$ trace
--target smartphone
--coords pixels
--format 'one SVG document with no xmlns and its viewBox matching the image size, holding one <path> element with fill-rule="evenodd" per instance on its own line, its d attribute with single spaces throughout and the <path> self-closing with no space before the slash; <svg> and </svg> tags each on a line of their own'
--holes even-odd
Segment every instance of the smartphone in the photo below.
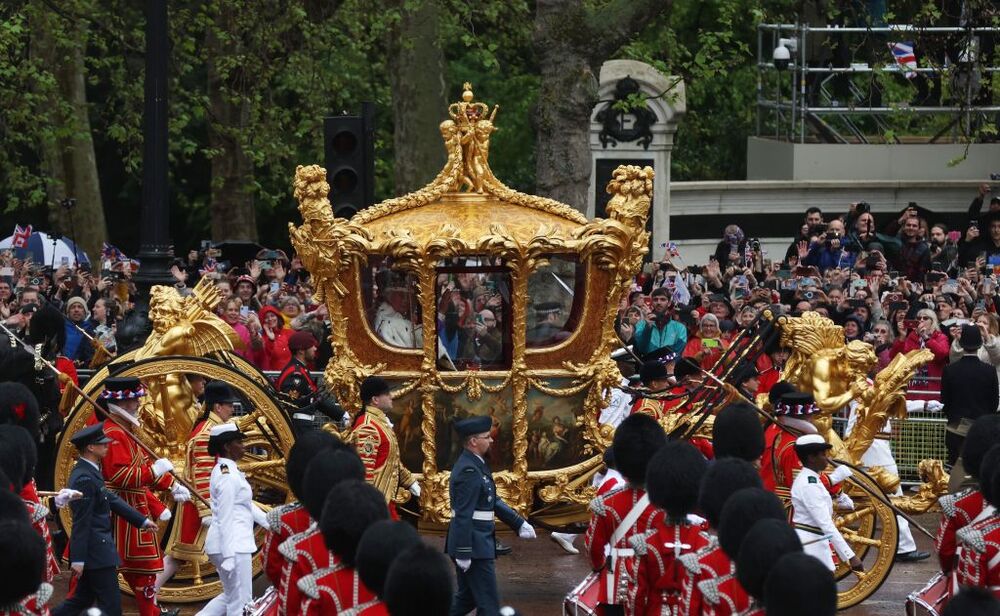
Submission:
<svg viewBox="0 0 1000 616">
<path fill-rule="evenodd" d="M 720 341 L 717 339 L 703 339 L 702 342 L 703 346 L 707 348 L 716 348 L 720 346 Z"/>
<path fill-rule="evenodd" d="M 272 268 L 272 263 L 269 261 L 261 261 L 260 264 L 260 269 L 263 270 L 268 270 Z"/>
<path fill-rule="evenodd" d="M 272 281 L 270 284 L 270 293 L 276 293 L 279 289 L 280 285 L 277 281 Z"/>
<path fill-rule="evenodd" d="M 240 313 L 241 317 L 246 318 L 249 314 L 249 310 L 248 306 L 242 306 L 240 309 Z"/>
<path fill-rule="evenodd" d="M 775 275 L 778 279 L 787 280 L 791 277 L 791 270 L 785 269 L 780 269 L 775 272 Z"/>
</svg>

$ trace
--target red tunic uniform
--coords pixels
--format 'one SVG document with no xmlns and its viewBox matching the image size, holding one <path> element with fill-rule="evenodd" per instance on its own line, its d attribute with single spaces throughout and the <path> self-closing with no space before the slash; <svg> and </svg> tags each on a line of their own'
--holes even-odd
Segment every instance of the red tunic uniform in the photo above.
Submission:
<svg viewBox="0 0 1000 616">
<path fill-rule="evenodd" d="M 785 431 L 779 425 L 771 424 L 765 431 L 765 448 L 761 458 L 760 473 L 764 489 L 775 492 L 781 487 L 787 496 L 794 478 L 794 473 L 802 466 L 794 450 L 795 436 Z"/>
<path fill-rule="evenodd" d="M 957 581 L 960 586 L 974 586 L 984 588 L 1000 599 L 1000 517 L 992 516 L 957 531 L 956 535 L 959 543 L 959 554 L 956 569 Z"/>
<path fill-rule="evenodd" d="M 957 545 L 956 532 L 970 525 L 983 511 L 987 505 L 982 494 L 979 490 L 968 489 L 954 494 L 947 495 L 939 499 L 939 503 L 942 509 L 942 517 L 935 540 L 935 546 L 942 572 L 949 573 L 953 569 L 957 560 Z"/>
<path fill-rule="evenodd" d="M 355 447 L 365 467 L 366 481 L 381 491 L 384 495 L 393 519 L 398 519 L 393 502 L 400 487 L 409 488 L 415 481 L 414 477 L 401 463 L 398 443 L 391 423 L 381 410 L 367 405 L 355 420 L 349 440 Z"/>
<path fill-rule="evenodd" d="M 284 587 L 285 594 L 279 594 L 279 614 L 296 614 L 302 602 L 302 596 L 298 586 L 298 581 L 303 577 L 330 566 L 329 558 L 330 554 L 325 544 L 322 534 L 318 528 L 313 526 L 304 532 L 292 536 L 281 545 L 279 550 L 289 564 L 287 569 L 288 573 L 278 587 Z"/>
<path fill-rule="evenodd" d="M 49 527 L 46 520 L 49 510 L 42 505 L 38 496 L 35 481 L 33 480 L 23 487 L 20 495 L 28 510 L 30 521 L 32 526 L 44 540 L 46 547 L 46 559 L 45 582 L 51 583 L 60 570 L 54 551 Z"/>
<path fill-rule="evenodd" d="M 212 515 L 210 508 L 193 496 L 192 499 L 179 504 L 176 515 L 167 544 L 166 553 L 175 558 L 190 561 L 207 562 L 207 557 L 204 552 L 204 544 L 208 529 L 202 523 L 202 518 Z M 208 454 L 207 447 L 211 428 L 223 423 L 221 418 L 214 412 L 210 412 L 207 418 L 195 425 L 190 435 L 186 448 L 186 463 L 184 471 L 184 477 L 206 501 L 210 503 L 210 492 L 209 487 L 212 470 L 216 461 L 215 456 Z"/>
<path fill-rule="evenodd" d="M 592 516 L 584 541 L 588 547 L 592 566 L 595 571 L 603 569 L 598 603 L 626 605 L 635 585 L 636 566 L 633 548 L 628 544 L 632 537 L 649 531 L 658 519 L 663 517 L 663 512 L 647 502 L 634 524 L 622 532 L 615 533 L 630 512 L 645 495 L 643 490 L 628 486 L 594 499 L 590 505 Z M 611 545 L 612 537 L 619 534 L 619 539 Z"/>
<path fill-rule="evenodd" d="M 105 435 L 113 440 L 108 446 L 108 453 L 102 461 L 102 472 L 108 487 L 113 490 L 129 505 L 150 519 L 156 520 L 165 506 L 152 494 L 151 489 L 164 490 L 170 488 L 173 482 L 172 476 L 166 473 L 157 479 L 146 455 L 137 445 L 122 427 L 108 423 L 105 428 Z M 156 531 L 136 528 L 120 517 L 113 515 L 115 527 L 115 540 L 122 563 L 119 569 L 135 593 L 136 600 L 141 616 L 158 615 L 160 611 L 156 604 L 154 586 L 155 574 L 163 569 L 163 561 Z"/>
<path fill-rule="evenodd" d="M 661 614 L 676 614 L 682 599 L 684 587 L 688 574 L 680 559 L 686 555 L 693 555 L 708 544 L 708 539 L 703 532 L 704 525 L 668 523 L 664 517 L 654 525 L 654 532 L 647 536 L 634 536 L 631 541 L 638 562 L 633 600 L 633 613 L 637 616 L 657 616 Z"/>
<path fill-rule="evenodd" d="M 337 562 L 335 554 L 328 554 L 329 560 L 332 565 L 305 576 L 298 581 L 299 590 L 303 598 L 299 613 L 308 616 L 325 616 L 331 614 L 346 614 L 372 616 L 388 616 L 388 611 L 375 594 L 365 586 L 354 569 Z"/>
<path fill-rule="evenodd" d="M 285 541 L 292 536 L 307 530 L 311 521 L 305 508 L 299 502 L 293 502 L 270 510 L 267 515 L 270 530 L 265 535 L 265 539 L 262 551 L 262 559 L 266 573 L 269 579 L 278 587 L 287 573 L 290 563 L 280 553 L 279 548 Z M 278 588 L 279 593 L 284 594 L 283 589 Z"/>
<path fill-rule="evenodd" d="M 736 566 L 719 546 L 715 537 L 706 537 L 707 545 L 692 556 L 682 557 L 681 561 L 688 573 L 679 612 L 680 616 L 737 616 L 745 614 L 752 607 L 752 600 L 736 579 Z"/>
<path fill-rule="evenodd" d="M 684 399 L 664 400 L 640 398 L 633 403 L 630 414 L 640 413 L 649 415 L 658 421 L 670 413 L 676 413 L 683 414 L 689 412 L 691 404 L 682 404 Z M 706 459 L 714 459 L 714 449 L 710 440 L 700 437 L 695 437 L 687 440 L 699 450 Z M 688 391 L 684 387 L 678 386 L 670 390 L 670 394 L 682 394 Z"/>
<path fill-rule="evenodd" d="M 0 608 L 0 616 L 49 616 L 50 612 L 48 604 L 53 594 L 54 590 L 50 583 L 43 582 L 36 593 L 24 598 L 17 605 Z"/>
</svg>

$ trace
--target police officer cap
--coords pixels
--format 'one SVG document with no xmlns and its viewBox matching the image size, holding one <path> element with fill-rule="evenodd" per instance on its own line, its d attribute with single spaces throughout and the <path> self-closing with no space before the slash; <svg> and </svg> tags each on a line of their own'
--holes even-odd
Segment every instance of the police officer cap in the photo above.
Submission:
<svg viewBox="0 0 1000 616">
<path fill-rule="evenodd" d="M 113 441 L 105 435 L 103 422 L 87 427 L 78 431 L 71 437 L 71 441 L 78 450 L 84 450 L 88 445 L 97 444 L 105 444 Z"/>
<path fill-rule="evenodd" d="M 640 369 L 640 378 L 643 384 L 648 386 L 654 381 L 665 379 L 671 376 L 663 362 L 654 360 L 654 361 L 645 361 Z"/>
<path fill-rule="evenodd" d="M 832 445 L 827 442 L 820 434 L 808 434 L 800 436 L 796 440 L 794 446 L 795 452 L 801 456 L 808 455 L 817 452 L 832 449 Z"/>
<path fill-rule="evenodd" d="M 833 616 L 837 611 L 837 587 L 832 572 L 818 559 L 802 552 L 792 552 L 783 556 L 776 562 L 768 575 L 764 584 L 764 593 L 767 616 L 798 616 L 804 614 L 812 616 Z"/>
<path fill-rule="evenodd" d="M 478 434 L 489 432 L 492 426 L 492 419 L 488 416 L 476 416 L 454 422 L 455 430 L 461 438 L 466 438 Z"/>
<path fill-rule="evenodd" d="M 234 423 L 224 423 L 211 428 L 209 440 L 207 448 L 210 455 L 221 455 L 223 446 L 227 443 L 237 440 L 242 440 L 245 436 Z"/>
<path fill-rule="evenodd" d="M 391 390 L 387 381 L 377 376 L 370 376 L 365 378 L 360 387 L 360 394 L 362 402 L 368 402 L 377 396 L 389 393 Z"/>
<path fill-rule="evenodd" d="M 224 382 L 220 381 L 211 381 L 205 387 L 204 401 L 206 406 L 210 406 L 214 404 L 236 403 L 239 399 L 235 394 L 230 386 Z"/>
<path fill-rule="evenodd" d="M 318 346 L 318 343 L 314 336 L 308 331 L 298 331 L 291 335 L 288 341 L 288 347 L 293 352 L 307 349 Z"/>
</svg>

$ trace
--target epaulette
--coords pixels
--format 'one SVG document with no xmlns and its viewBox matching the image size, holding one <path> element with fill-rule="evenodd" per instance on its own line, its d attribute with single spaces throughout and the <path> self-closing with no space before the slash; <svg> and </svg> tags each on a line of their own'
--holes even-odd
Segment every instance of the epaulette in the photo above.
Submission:
<svg viewBox="0 0 1000 616">
<path fill-rule="evenodd" d="M 719 590 L 719 579 L 716 577 L 705 579 L 697 582 L 698 587 L 707 602 L 714 605 L 720 604 L 721 594 Z"/>
<path fill-rule="evenodd" d="M 648 546 L 647 539 L 653 535 L 656 531 L 647 531 L 647 532 L 635 534 L 627 539 L 629 547 L 633 549 L 636 556 L 645 556 L 648 551 Z"/>
<path fill-rule="evenodd" d="M 39 587 L 38 591 L 35 594 L 35 599 L 36 607 L 40 608 L 50 600 L 54 593 L 54 589 L 52 585 L 44 581 Z"/>
<path fill-rule="evenodd" d="M 274 533 L 280 525 L 281 518 L 286 512 L 290 504 L 283 504 L 268 511 L 265 516 L 270 530 Z"/>
<path fill-rule="evenodd" d="M 224 463 L 220 464 L 220 472 L 223 474 L 229 474 L 230 472 L 228 465 Z"/>
<path fill-rule="evenodd" d="M 300 591 L 312 599 L 318 599 L 320 595 L 319 591 L 319 587 L 317 583 L 317 579 L 331 570 L 328 567 L 327 569 L 321 569 L 309 574 L 303 576 L 297 580 L 297 586 Z"/>
<path fill-rule="evenodd" d="M 602 517 L 606 514 L 607 508 L 604 502 L 604 496 L 599 496 L 593 499 L 592 499 L 589 505 L 589 509 L 598 517 Z"/>
<path fill-rule="evenodd" d="M 687 553 L 683 554 L 677 559 L 683 567 L 691 575 L 695 575 L 700 571 L 701 567 L 699 562 L 701 554 L 699 550 L 698 552 Z"/>
<path fill-rule="evenodd" d="M 37 503 L 26 503 L 30 509 L 31 521 L 32 523 L 36 523 L 44 519 L 48 515 L 49 511 L 45 506 Z"/>
<path fill-rule="evenodd" d="M 967 526 L 957 531 L 956 535 L 957 539 L 978 553 L 983 553 L 986 547 L 985 534 L 984 530 L 971 526 Z"/>
<path fill-rule="evenodd" d="M 295 544 L 297 543 L 299 537 L 298 533 L 288 538 L 278 546 L 278 552 L 288 561 L 292 563 L 296 562 L 296 556 L 297 552 Z"/>
<path fill-rule="evenodd" d="M 973 489 L 967 489 L 953 494 L 948 494 L 939 498 L 939 504 L 945 517 L 950 518 L 954 517 L 958 513 L 957 504 L 958 501 L 973 493 Z"/>
</svg>

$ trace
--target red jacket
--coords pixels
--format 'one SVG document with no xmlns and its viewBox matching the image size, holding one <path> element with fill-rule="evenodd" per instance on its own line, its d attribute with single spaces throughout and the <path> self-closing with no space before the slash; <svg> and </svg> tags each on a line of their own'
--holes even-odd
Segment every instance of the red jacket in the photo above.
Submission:
<svg viewBox="0 0 1000 616">
<path fill-rule="evenodd" d="M 279 593 L 279 614 L 297 614 L 302 602 L 303 597 L 298 586 L 298 581 L 305 576 L 330 566 L 330 553 L 325 544 L 322 534 L 318 528 L 314 526 L 304 532 L 292 536 L 281 545 L 280 550 L 288 563 L 287 572 L 279 586 L 285 589 L 285 594 Z"/>
<path fill-rule="evenodd" d="M 684 555 L 693 555 L 708 544 L 708 539 L 703 532 L 704 525 L 668 523 L 664 517 L 656 522 L 652 534 L 644 538 L 640 536 L 633 537 L 632 544 L 635 550 L 638 562 L 634 595 L 634 615 L 639 616 L 656 616 L 662 614 L 676 614 L 682 599 L 684 586 L 689 574 L 680 561 Z"/>
<path fill-rule="evenodd" d="M 925 341 L 913 330 L 905 338 L 897 339 L 891 348 L 890 355 L 894 357 L 899 354 L 923 348 L 930 350 L 934 356 L 933 360 L 918 370 L 911 382 L 910 389 L 919 391 L 932 392 L 940 392 L 941 386 L 940 381 L 944 367 L 949 363 L 949 356 L 950 344 L 947 337 L 942 331 L 935 330 L 929 338 Z M 935 393 L 912 393 L 907 395 L 908 400 L 936 400 L 940 396 Z"/>
<path fill-rule="evenodd" d="M 960 546 L 960 553 L 956 567 L 957 581 L 960 586 L 974 586 L 989 590 L 995 597 L 1000 598 L 1000 563 L 1000 531 L 1000 517 L 991 516 L 983 520 L 961 529 L 956 533 Z"/>
<path fill-rule="evenodd" d="M 734 616 L 743 614 L 751 605 L 751 599 L 737 579 L 735 565 L 719 546 L 715 538 L 708 539 L 708 545 L 692 557 L 686 557 L 681 559 L 688 573 L 679 612 L 679 616 Z"/>
<path fill-rule="evenodd" d="M 309 616 L 324 616 L 332 614 L 353 614 L 369 616 L 388 616 L 388 611 L 378 598 L 360 579 L 356 570 L 338 562 L 336 555 L 330 554 L 329 559 L 331 566 L 299 579 L 299 588 L 303 598 L 298 614 Z"/>
<path fill-rule="evenodd" d="M 973 520 L 983 512 L 986 503 L 982 494 L 979 490 L 968 489 L 955 494 L 949 494 L 939 499 L 939 503 L 942 509 L 942 517 L 935 540 L 935 546 L 942 572 L 948 573 L 955 567 L 957 555 L 957 543 L 956 532 L 972 524 Z"/>
<path fill-rule="evenodd" d="M 281 585 L 287 572 L 291 565 L 282 555 L 279 551 L 279 547 L 292 536 L 306 531 L 310 523 L 310 517 L 304 507 L 299 502 L 294 502 L 272 509 L 267 516 L 270 530 L 265 534 L 265 539 L 262 551 L 262 561 L 267 575 L 281 595 L 285 593 Z"/>
<path fill-rule="evenodd" d="M 278 329 L 274 333 L 274 340 L 270 339 L 266 332 L 262 332 L 263 352 L 257 355 L 260 359 L 260 369 L 281 371 L 291 359 L 291 352 L 288 346 L 288 340 L 294 332 L 291 328 L 285 326 L 284 318 L 280 311 L 272 306 L 266 306 L 260 309 L 258 316 L 262 326 L 265 322 L 265 318 L 268 313 L 272 313 L 278 316 Z"/>
</svg>

